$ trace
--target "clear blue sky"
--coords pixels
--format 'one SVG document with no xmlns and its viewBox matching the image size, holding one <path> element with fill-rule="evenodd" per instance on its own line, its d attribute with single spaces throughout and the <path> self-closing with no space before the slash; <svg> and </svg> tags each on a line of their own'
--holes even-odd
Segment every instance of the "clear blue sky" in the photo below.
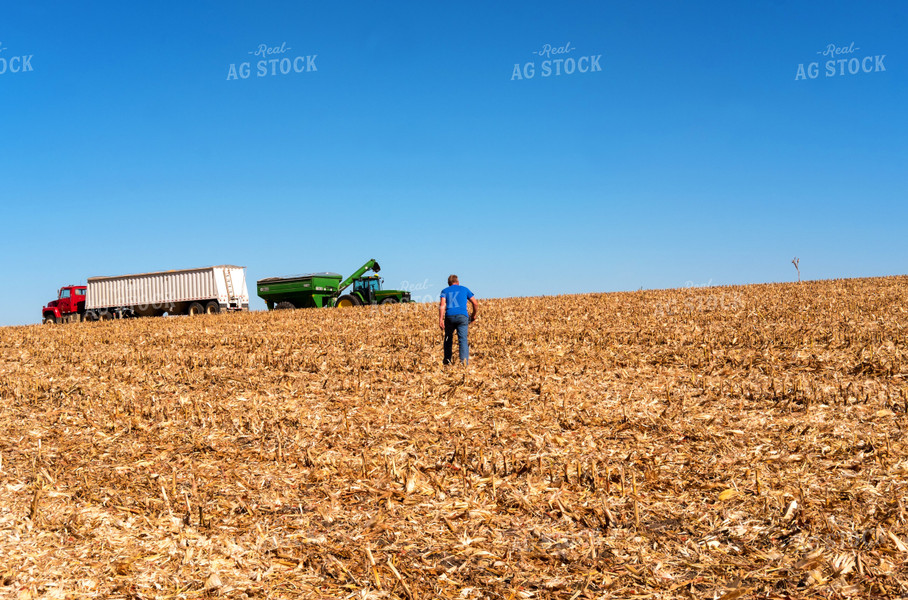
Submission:
<svg viewBox="0 0 908 600">
<path fill-rule="evenodd" d="M 214 0 L 185 2 L 17 2 L 2 8 L 0 79 L 0 243 L 4 292 L 0 297 L 0 325 L 34 323 L 60 285 L 84 282 L 87 277 L 231 263 L 246 266 L 249 279 L 328 269 L 347 274 L 371 256 L 381 261 L 387 287 L 426 281 L 434 298 L 452 271 L 481 298 L 792 280 L 796 254 L 806 279 L 906 273 L 908 179 L 908 88 L 905 69 L 908 2 L 678 2 L 612 1 L 542 2 L 290 1 L 261 3 Z M 265 58 L 311 56 L 317 71 L 257 77 L 254 51 L 261 45 L 290 49 Z M 570 49 L 554 59 L 601 55 L 601 71 L 542 77 L 543 45 Z M 823 52 L 830 44 L 853 51 L 833 59 L 883 55 L 882 70 L 826 77 Z M 250 78 L 228 80 L 230 64 L 252 61 Z M 535 62 L 535 78 L 512 81 L 514 65 Z M 820 61 L 818 78 L 796 80 L 798 65 Z M 16 56 L 29 56 L 30 72 L 10 72 Z"/>
</svg>

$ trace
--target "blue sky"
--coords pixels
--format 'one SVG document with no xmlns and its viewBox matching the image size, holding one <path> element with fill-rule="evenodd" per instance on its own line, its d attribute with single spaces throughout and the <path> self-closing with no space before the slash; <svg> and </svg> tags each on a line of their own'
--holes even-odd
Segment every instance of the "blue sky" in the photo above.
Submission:
<svg viewBox="0 0 908 600">
<path fill-rule="evenodd" d="M 908 4 L 901 2 L 415 2 L 219 2 L 53 2 L 8 4 L 0 26 L 0 131 L 0 262 L 8 291 L 0 296 L 0 325 L 35 323 L 58 287 L 97 276 L 232 263 L 248 266 L 248 279 L 328 269 L 347 274 L 372 256 L 382 262 L 387 287 L 426 281 L 433 297 L 452 271 L 481 298 L 792 280 L 796 275 L 790 259 L 799 255 L 805 279 L 905 274 L 908 165 L 904 35 L 908 24 Z M 561 57 L 600 56 L 601 71 L 541 77 L 544 45 L 569 48 Z M 309 56 L 317 71 L 257 76 L 255 51 L 262 45 L 287 49 L 266 58 Z M 832 58 L 880 56 L 885 69 L 826 77 L 822 52 L 830 46 L 854 50 Z M 819 77 L 796 80 L 798 65 L 819 61 Z M 514 65 L 536 64 L 533 79 L 512 80 Z M 228 80 L 229 68 L 250 60 L 251 77 Z M 30 72 L 10 72 L 10 58 L 30 55 Z"/>
</svg>

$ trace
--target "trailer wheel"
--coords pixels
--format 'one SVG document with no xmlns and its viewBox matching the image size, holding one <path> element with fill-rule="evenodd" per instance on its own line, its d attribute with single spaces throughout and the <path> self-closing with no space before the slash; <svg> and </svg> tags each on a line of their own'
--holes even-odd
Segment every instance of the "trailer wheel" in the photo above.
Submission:
<svg viewBox="0 0 908 600">
<path fill-rule="evenodd" d="M 283 310 L 294 309 L 296 308 L 294 304 L 288 301 L 284 301 L 276 304 L 274 308 L 276 310 Z"/>
<path fill-rule="evenodd" d="M 380 304 L 384 305 L 397 304 L 398 302 L 397 298 L 392 297 L 388 297 L 384 299 L 383 299 Z"/>
<path fill-rule="evenodd" d="M 214 301 L 209 301 L 205 307 L 205 314 L 218 314 L 220 311 L 220 306 L 218 302 Z"/>
<path fill-rule="evenodd" d="M 201 304 L 197 302 L 193 302 L 188 309 L 188 315 L 193 316 L 202 314 L 204 312 L 204 308 Z"/>
<path fill-rule="evenodd" d="M 43 320 L 43 324 L 54 324 L 57 322 L 56 321 L 55 317 L 51 316 L 46 316 Z"/>
<path fill-rule="evenodd" d="M 336 302 L 335 306 L 339 308 L 346 308 L 358 306 L 361 304 L 359 300 L 356 296 L 349 294 L 340 297 Z"/>
</svg>

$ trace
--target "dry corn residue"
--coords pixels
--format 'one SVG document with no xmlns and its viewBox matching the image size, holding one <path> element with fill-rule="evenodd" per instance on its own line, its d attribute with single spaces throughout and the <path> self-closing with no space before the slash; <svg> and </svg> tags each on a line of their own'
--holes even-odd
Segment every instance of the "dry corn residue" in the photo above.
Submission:
<svg viewBox="0 0 908 600">
<path fill-rule="evenodd" d="M 481 318 L 472 328 L 470 369 L 442 367 L 436 307 L 422 304 L 340 310 L 317 309 L 3 328 L 0 332 L 0 592 L 3 598 L 560 598 L 794 598 L 895 597 L 908 595 L 908 456 L 904 431 L 908 401 L 906 277 L 483 301 Z"/>
</svg>

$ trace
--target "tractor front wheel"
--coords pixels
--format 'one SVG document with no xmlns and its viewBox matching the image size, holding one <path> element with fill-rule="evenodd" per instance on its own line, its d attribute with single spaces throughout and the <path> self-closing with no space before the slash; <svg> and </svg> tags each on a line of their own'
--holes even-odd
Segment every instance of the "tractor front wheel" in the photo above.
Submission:
<svg viewBox="0 0 908 600">
<path fill-rule="evenodd" d="M 339 298 L 336 303 L 335 306 L 339 308 L 348 308 L 358 306 L 361 304 L 359 300 L 356 296 L 348 294 L 349 295 L 344 295 Z"/>
<path fill-rule="evenodd" d="M 388 297 L 384 299 L 383 299 L 380 304 L 384 305 L 397 304 L 399 301 L 394 297 Z"/>
</svg>

